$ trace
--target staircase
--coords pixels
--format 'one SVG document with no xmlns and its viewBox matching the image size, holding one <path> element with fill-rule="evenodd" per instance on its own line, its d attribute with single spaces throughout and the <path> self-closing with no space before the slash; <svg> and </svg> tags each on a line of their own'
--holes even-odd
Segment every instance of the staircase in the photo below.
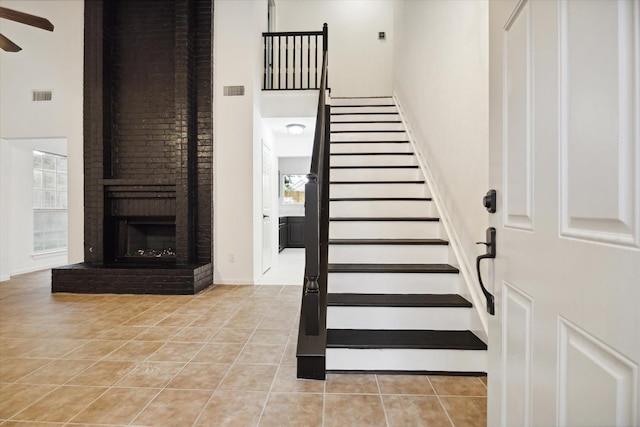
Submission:
<svg viewBox="0 0 640 427">
<path fill-rule="evenodd" d="M 392 98 L 333 98 L 331 107 L 329 265 L 328 269 L 326 369 L 331 372 L 444 372 L 474 375 L 486 372 L 486 344 L 470 331 L 473 312 L 471 303 L 460 295 L 458 270 L 450 264 L 453 255 L 406 132 Z"/>
</svg>

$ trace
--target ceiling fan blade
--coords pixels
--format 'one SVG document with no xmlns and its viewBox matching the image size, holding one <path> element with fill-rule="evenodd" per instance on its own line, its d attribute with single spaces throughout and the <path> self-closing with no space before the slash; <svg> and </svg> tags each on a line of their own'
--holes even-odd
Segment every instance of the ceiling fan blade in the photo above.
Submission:
<svg viewBox="0 0 640 427">
<path fill-rule="evenodd" d="M 31 26 L 39 28 L 50 31 L 54 30 L 53 24 L 48 20 L 44 18 L 29 14 L 2 7 L 0 7 L 0 17 Z"/>
<path fill-rule="evenodd" d="M 8 52 L 18 52 L 22 50 L 20 47 L 4 36 L 4 35 L 0 34 L 0 48 L 5 51 Z"/>
</svg>

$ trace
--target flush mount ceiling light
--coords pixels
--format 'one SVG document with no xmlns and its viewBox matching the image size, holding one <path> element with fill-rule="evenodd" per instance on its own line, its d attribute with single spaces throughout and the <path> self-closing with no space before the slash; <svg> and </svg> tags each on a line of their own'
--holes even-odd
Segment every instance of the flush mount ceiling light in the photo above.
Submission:
<svg viewBox="0 0 640 427">
<path fill-rule="evenodd" d="M 301 134 L 304 130 L 305 126 L 301 124 L 290 124 L 286 126 L 288 132 L 293 135 L 297 135 Z"/>
</svg>

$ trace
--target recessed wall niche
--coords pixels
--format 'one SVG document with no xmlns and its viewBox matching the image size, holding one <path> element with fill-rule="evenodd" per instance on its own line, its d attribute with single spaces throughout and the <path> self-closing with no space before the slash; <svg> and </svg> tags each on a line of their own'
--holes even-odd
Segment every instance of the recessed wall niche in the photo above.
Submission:
<svg viewBox="0 0 640 427">
<path fill-rule="evenodd" d="M 212 284 L 212 25 L 213 9 L 212 0 L 91 0 L 85 2 L 84 137 L 84 218 L 85 262 L 54 269 L 52 275 L 52 292 L 194 294 Z"/>
</svg>

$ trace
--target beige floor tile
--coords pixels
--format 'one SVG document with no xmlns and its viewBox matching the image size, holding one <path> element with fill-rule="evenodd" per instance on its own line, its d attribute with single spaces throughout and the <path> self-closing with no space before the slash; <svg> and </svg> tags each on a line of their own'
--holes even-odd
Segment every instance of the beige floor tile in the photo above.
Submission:
<svg viewBox="0 0 640 427">
<path fill-rule="evenodd" d="M 171 339 L 171 341 L 178 342 L 197 342 L 206 343 L 218 332 L 219 328 L 205 327 L 186 327 L 183 329 Z"/>
<path fill-rule="evenodd" d="M 96 362 L 89 360 L 72 360 L 60 359 L 58 360 L 53 360 L 38 370 L 18 380 L 19 383 L 42 384 L 62 384 L 89 367 Z"/>
<path fill-rule="evenodd" d="M 211 339 L 211 342 L 238 343 L 246 343 L 254 332 L 254 329 L 240 329 L 228 327 L 224 327 L 217 332 Z"/>
<path fill-rule="evenodd" d="M 437 394 L 441 396 L 487 396 L 487 389 L 478 377 L 456 376 L 429 376 L 429 379 Z"/>
<path fill-rule="evenodd" d="M 146 341 L 130 341 L 120 347 L 105 357 L 105 360 L 137 361 L 141 361 L 144 360 L 160 348 L 163 344 L 163 342 Z"/>
<path fill-rule="evenodd" d="M 118 340 L 91 340 L 77 349 L 69 353 L 64 356 L 65 359 L 80 359 L 99 360 L 103 358 L 126 343 L 126 341 Z"/>
<path fill-rule="evenodd" d="M 111 424 L 126 424 L 133 420 L 157 394 L 161 390 L 153 389 L 127 388 L 112 388 L 107 391 L 71 420 L 74 423 Z"/>
<path fill-rule="evenodd" d="M 378 394 L 379 392 L 375 374 L 328 374 L 326 380 L 326 393 L 332 393 L 373 394 Z"/>
<path fill-rule="evenodd" d="M 146 311 L 132 318 L 124 324 L 126 325 L 133 326 L 154 326 L 165 318 L 166 314 L 162 312 L 150 312 Z"/>
<path fill-rule="evenodd" d="M 382 397 L 389 426 L 405 426 L 446 427 L 452 427 L 448 417 L 444 409 L 436 396 L 417 396 L 395 395 L 384 395 Z"/>
<path fill-rule="evenodd" d="M 30 374 L 52 361 L 48 359 L 38 359 L 16 358 L 2 358 L 0 361 L 0 382 L 13 382 L 25 376 Z"/>
<path fill-rule="evenodd" d="M 241 343 L 210 343 L 204 345 L 198 354 L 191 360 L 195 362 L 212 363 L 233 363 L 245 345 Z"/>
<path fill-rule="evenodd" d="M 281 363 L 283 365 L 296 365 L 297 363 L 297 358 L 296 354 L 297 350 L 297 345 L 295 344 L 288 344 L 285 348 L 285 349 Z"/>
<path fill-rule="evenodd" d="M 58 388 L 40 400 L 13 417 L 16 420 L 48 421 L 57 422 L 64 422 L 68 421 L 90 404 L 94 400 L 107 390 L 106 388 L 98 387 L 81 387 L 63 386 Z"/>
<path fill-rule="evenodd" d="M 329 427 L 334 426 L 338 427 L 351 426 L 386 426 L 385 416 L 380 395 L 335 394 L 325 394 L 324 421 L 324 426 Z"/>
<path fill-rule="evenodd" d="M 241 364 L 239 365 L 232 365 L 228 373 L 219 386 L 219 389 L 224 390 L 253 391 L 268 391 L 270 388 L 276 373 L 277 366 L 273 365 L 249 365 Z"/>
<path fill-rule="evenodd" d="M 228 318 L 224 317 L 214 314 L 210 314 L 210 311 L 200 316 L 188 326 L 195 327 L 208 327 L 221 328 L 226 322 Z"/>
<path fill-rule="evenodd" d="M 298 379 L 296 375 L 297 371 L 296 366 L 286 365 L 281 365 L 278 370 L 274 384 L 271 391 L 276 392 L 314 393 L 324 393 L 325 381 L 314 380 Z"/>
<path fill-rule="evenodd" d="M 172 426 L 181 427 L 193 424 L 212 395 L 211 391 L 195 390 L 163 390 L 136 418 L 131 425 L 139 425 L 160 427 L 165 426 Z"/>
<path fill-rule="evenodd" d="M 182 327 L 178 326 L 154 326 L 150 327 L 140 334 L 132 340 L 139 341 L 158 341 L 163 342 L 168 341 L 179 332 L 181 331 Z"/>
<path fill-rule="evenodd" d="M 200 343 L 167 342 L 155 352 L 149 356 L 148 361 L 162 361 L 185 362 L 189 361 L 200 351 L 204 344 Z"/>
<path fill-rule="evenodd" d="M 222 391 L 220 390 L 215 392 L 212 399 L 206 406 L 196 424 L 198 426 L 227 426 L 231 427 L 250 426 L 256 426 L 262 413 L 267 397 L 267 392 L 254 392 Z"/>
<path fill-rule="evenodd" d="M 7 421 L 0 424 L 3 427 L 54 427 L 58 426 L 60 427 L 65 426 L 65 423 L 38 422 L 36 421 Z M 73 426 L 76 427 L 81 427 L 79 426 Z"/>
<path fill-rule="evenodd" d="M 142 362 L 136 366 L 124 377 L 116 385 L 120 387 L 139 387 L 162 388 L 185 366 L 185 363 L 179 362 Z"/>
<path fill-rule="evenodd" d="M 267 402 L 259 425 L 268 427 L 273 426 L 322 426 L 323 422 L 322 416 L 323 402 L 323 395 L 315 395 L 291 393 L 271 393 Z"/>
<path fill-rule="evenodd" d="M 188 363 L 180 372 L 166 387 L 180 389 L 192 389 L 215 390 L 229 369 L 230 364 Z"/>
<path fill-rule="evenodd" d="M 487 407 L 487 402 L 486 398 L 480 397 L 440 397 L 442 403 L 450 417 L 456 427 L 486 427 Z"/>
<path fill-rule="evenodd" d="M 0 389 L 0 419 L 9 419 L 14 415 L 34 403 L 48 393 L 54 390 L 57 386 L 51 385 L 17 384 L 8 384 Z"/>
<path fill-rule="evenodd" d="M 30 339 L 10 338 L 2 338 L 0 341 L 0 360 L 7 358 L 19 357 L 23 354 L 31 349 L 35 341 Z"/>
<path fill-rule="evenodd" d="M 157 326 L 163 327 L 168 326 L 185 327 L 189 325 L 201 315 L 199 314 L 178 314 L 174 313 L 169 315 L 159 322 Z"/>
<path fill-rule="evenodd" d="M 21 357 L 48 358 L 58 358 L 84 345 L 87 341 L 83 340 L 69 339 L 44 339 L 34 342 L 30 349 L 21 355 Z"/>
<path fill-rule="evenodd" d="M 99 361 L 71 379 L 66 383 L 70 385 L 103 386 L 111 386 L 120 380 L 134 369 L 136 365 L 136 362 L 120 361 Z"/>
<path fill-rule="evenodd" d="M 259 344 L 282 345 L 286 345 L 288 341 L 289 335 L 289 329 L 259 329 L 261 328 L 255 330 L 248 343 L 251 344 Z"/>
<path fill-rule="evenodd" d="M 377 378 L 381 394 L 402 394 L 425 395 L 435 395 L 435 392 L 428 379 L 426 376 L 418 375 L 377 375 Z"/>
<path fill-rule="evenodd" d="M 104 332 L 98 336 L 98 339 L 105 340 L 128 340 L 132 339 L 147 329 L 147 327 L 142 326 L 127 326 L 121 325 L 112 328 Z"/>
<path fill-rule="evenodd" d="M 259 364 L 272 364 L 276 365 L 279 364 L 283 354 L 285 346 L 281 345 L 255 344 L 247 344 L 241 352 L 236 360 L 236 363 Z"/>
<path fill-rule="evenodd" d="M 482 383 L 486 386 L 488 386 L 488 377 L 486 376 L 480 376 L 482 377 L 478 377 Z"/>
</svg>

